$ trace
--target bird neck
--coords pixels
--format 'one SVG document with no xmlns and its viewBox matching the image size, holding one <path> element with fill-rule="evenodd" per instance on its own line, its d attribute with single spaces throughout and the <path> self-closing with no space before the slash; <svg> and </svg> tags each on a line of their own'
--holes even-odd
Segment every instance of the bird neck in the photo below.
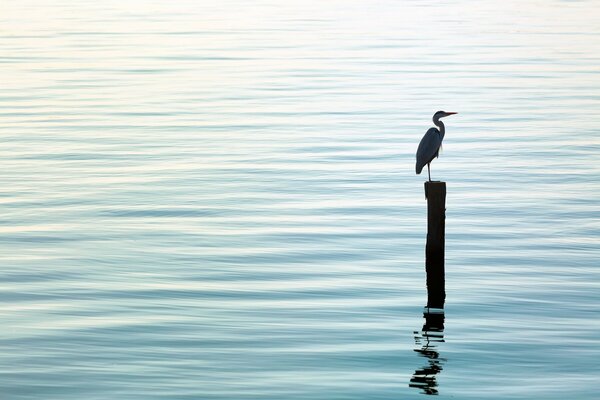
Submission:
<svg viewBox="0 0 600 400">
<path fill-rule="evenodd" d="M 445 126 L 442 121 L 441 121 L 438 119 L 434 119 L 433 121 L 435 125 L 439 128 L 441 139 L 443 139 L 445 134 Z"/>
</svg>

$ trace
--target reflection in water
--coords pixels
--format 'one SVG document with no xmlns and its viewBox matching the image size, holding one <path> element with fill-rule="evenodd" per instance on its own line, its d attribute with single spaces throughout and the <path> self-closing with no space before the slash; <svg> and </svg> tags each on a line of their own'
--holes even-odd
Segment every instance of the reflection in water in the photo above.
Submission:
<svg viewBox="0 0 600 400">
<path fill-rule="evenodd" d="M 425 322 L 421 331 L 415 331 L 415 342 L 418 346 L 414 351 L 427 359 L 427 365 L 415 371 L 408 386 L 421 389 L 423 394 L 434 395 L 438 395 L 436 375 L 442 371 L 446 359 L 440 357 L 437 350 L 438 344 L 444 342 L 444 338 L 443 334 L 444 328 L 444 316 L 443 309 L 435 313 L 428 309 L 424 314 Z"/>
</svg>

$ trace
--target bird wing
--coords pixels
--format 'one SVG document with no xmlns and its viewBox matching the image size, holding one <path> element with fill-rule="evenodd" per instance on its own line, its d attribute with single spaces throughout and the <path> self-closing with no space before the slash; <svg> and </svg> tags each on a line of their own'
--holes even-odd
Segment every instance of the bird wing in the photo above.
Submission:
<svg viewBox="0 0 600 400">
<path fill-rule="evenodd" d="M 416 157 L 416 173 L 420 174 L 424 166 L 433 160 L 437 155 L 442 142 L 440 133 L 438 129 L 431 127 L 426 133 L 421 140 L 417 150 Z"/>
</svg>

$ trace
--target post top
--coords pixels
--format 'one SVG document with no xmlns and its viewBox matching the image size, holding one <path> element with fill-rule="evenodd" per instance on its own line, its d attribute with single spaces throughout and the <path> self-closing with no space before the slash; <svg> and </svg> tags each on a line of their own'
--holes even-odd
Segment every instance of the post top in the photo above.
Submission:
<svg viewBox="0 0 600 400">
<path fill-rule="evenodd" d="M 424 182 L 425 192 L 425 198 L 428 198 L 430 194 L 435 196 L 436 194 L 441 195 L 445 197 L 446 189 L 446 182 L 442 181 L 426 181 Z"/>
</svg>

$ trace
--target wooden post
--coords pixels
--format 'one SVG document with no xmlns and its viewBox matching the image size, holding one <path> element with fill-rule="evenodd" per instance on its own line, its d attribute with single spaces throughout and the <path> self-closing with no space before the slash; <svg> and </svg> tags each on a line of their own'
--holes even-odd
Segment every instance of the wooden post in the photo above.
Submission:
<svg viewBox="0 0 600 400">
<path fill-rule="evenodd" d="M 428 229 L 427 233 L 426 254 L 426 267 L 428 299 L 427 304 L 427 308 L 436 308 L 443 309 L 445 301 L 445 272 L 444 268 L 445 252 L 445 213 L 446 183 L 438 181 L 427 181 L 425 184 L 425 194 L 427 201 Z"/>
</svg>

